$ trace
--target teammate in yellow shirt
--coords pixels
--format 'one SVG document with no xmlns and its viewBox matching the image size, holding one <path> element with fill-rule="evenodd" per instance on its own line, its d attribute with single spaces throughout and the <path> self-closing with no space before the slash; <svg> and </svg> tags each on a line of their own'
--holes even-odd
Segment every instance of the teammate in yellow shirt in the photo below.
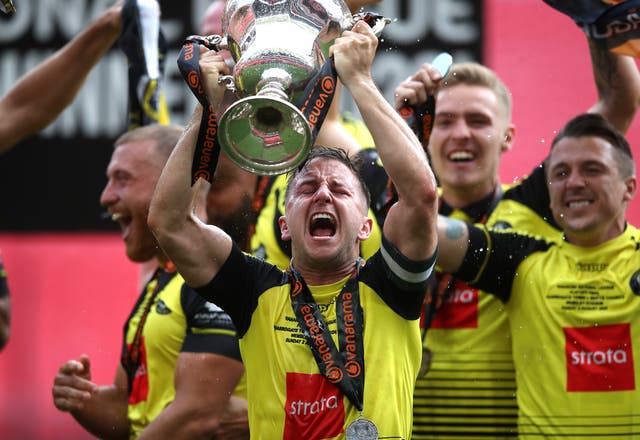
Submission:
<svg viewBox="0 0 640 440">
<path fill-rule="evenodd" d="M 494 293 L 504 305 L 509 318 L 513 347 L 519 409 L 518 426 L 520 437 L 571 438 L 633 438 L 640 435 L 640 394 L 637 389 L 640 378 L 640 285 L 639 281 L 640 253 L 640 232 L 625 221 L 626 207 L 636 192 L 635 167 L 628 142 L 618 131 L 598 114 L 585 114 L 572 119 L 555 138 L 545 168 L 552 214 L 564 233 L 562 241 L 554 242 L 503 231 L 494 231 L 443 217 L 439 223 L 439 267 L 478 288 Z"/>
<path fill-rule="evenodd" d="M 163 167 L 182 132 L 181 126 L 149 125 L 125 133 L 118 139 L 107 170 L 108 181 L 100 200 L 120 227 L 128 259 L 135 262 L 156 261 L 156 269 L 153 277 L 146 283 L 125 324 L 121 355 L 113 383 L 100 386 L 92 381 L 90 357 L 82 355 L 61 365 L 55 377 L 52 391 L 54 404 L 61 411 L 68 412 L 90 433 L 101 438 L 198 438 L 219 435 L 225 438 L 248 438 L 248 426 L 246 422 L 246 402 L 238 385 L 244 371 L 240 356 L 237 335 L 229 316 L 215 304 L 207 302 L 186 285 L 156 241 L 146 223 L 150 200 Z M 227 430 L 239 420 L 245 422 L 243 436 L 231 437 Z M 235 391 L 240 392 L 239 397 L 229 397 Z"/>
<path fill-rule="evenodd" d="M 550 213 L 543 167 L 536 167 L 526 181 L 512 187 L 501 185 L 498 174 L 501 156 L 513 147 L 517 129 L 512 121 L 510 92 L 493 71 L 476 63 L 454 64 L 437 90 L 429 78 L 432 67 L 427 65 L 396 89 L 396 109 L 408 103 L 414 105 L 424 102 L 429 94 L 435 93 L 436 103 L 434 123 L 427 148 L 441 189 L 439 213 L 449 217 L 500 228 L 512 228 L 551 238 L 560 238 L 558 228 Z M 515 437 L 517 410 L 514 369 L 511 357 L 511 337 L 503 305 L 491 295 L 445 275 L 432 278 L 423 317 L 424 341 L 423 374 L 417 379 L 414 406 L 414 438 L 494 438 L 498 436 Z M 611 54 L 605 49 L 592 44 L 592 60 L 600 100 L 590 110 L 602 114 L 623 132 L 630 125 L 640 100 L 640 75 L 633 59 Z"/>
</svg>

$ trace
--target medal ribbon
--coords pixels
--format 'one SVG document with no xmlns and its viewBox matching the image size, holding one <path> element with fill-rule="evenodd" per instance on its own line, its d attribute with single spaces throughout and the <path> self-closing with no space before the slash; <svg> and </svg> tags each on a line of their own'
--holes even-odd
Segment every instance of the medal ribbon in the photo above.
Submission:
<svg viewBox="0 0 640 440">
<path fill-rule="evenodd" d="M 404 120 L 416 135 L 422 144 L 425 151 L 433 128 L 435 111 L 435 99 L 433 95 L 429 95 L 426 102 L 416 105 L 404 105 L 399 111 L 399 113 Z"/>
<path fill-rule="evenodd" d="M 134 378 L 137 370 L 140 364 L 140 352 L 142 341 L 142 333 L 147 318 L 150 312 L 152 306 L 159 291 L 161 269 L 157 269 L 152 279 L 156 284 L 149 298 L 141 316 L 132 342 L 124 354 L 122 362 L 126 372 L 128 381 L 128 389 L 131 390 Z M 125 326 L 125 339 L 127 330 Z"/>
<path fill-rule="evenodd" d="M 306 283 L 300 274 L 290 265 L 289 270 L 291 281 L 290 296 L 294 313 L 321 372 L 328 381 L 338 387 L 361 412 L 363 407 L 364 381 L 364 346 L 363 337 L 364 317 L 359 298 L 358 275 L 363 260 L 359 258 L 354 269 L 337 298 L 336 303 L 336 314 L 338 331 L 339 351 L 332 338 L 328 326 Z"/>
<path fill-rule="evenodd" d="M 200 53 L 198 45 L 203 45 L 210 49 L 216 50 L 214 44 L 205 37 L 191 36 L 186 39 L 178 57 L 178 68 L 191 91 L 202 105 L 203 109 L 202 117 L 192 165 L 192 186 L 200 177 L 212 183 L 220 152 L 220 147 L 217 136 L 218 128 L 218 122 L 212 106 L 208 101 L 202 85 L 201 72 L 199 66 L 199 59 Z"/>
<path fill-rule="evenodd" d="M 305 117 L 311 129 L 312 143 L 314 143 L 323 122 L 324 122 L 335 93 L 338 75 L 335 66 L 334 56 L 330 56 L 324 63 L 319 70 L 309 81 L 299 101 L 296 105 L 301 111 Z"/>
<path fill-rule="evenodd" d="M 141 361 L 140 356 L 142 344 L 142 335 L 147 318 L 156 299 L 159 293 L 171 280 L 175 276 L 177 272 L 173 263 L 169 262 L 162 268 L 158 268 L 151 279 L 145 285 L 144 290 L 148 290 L 151 284 L 155 282 L 151 295 L 146 295 L 148 298 L 136 329 L 132 343 L 128 346 L 122 356 L 121 361 L 127 375 L 128 381 L 128 388 L 131 392 L 132 385 L 137 371 Z M 135 307 L 124 328 L 124 337 L 126 342 L 129 324 L 139 307 Z"/>
</svg>

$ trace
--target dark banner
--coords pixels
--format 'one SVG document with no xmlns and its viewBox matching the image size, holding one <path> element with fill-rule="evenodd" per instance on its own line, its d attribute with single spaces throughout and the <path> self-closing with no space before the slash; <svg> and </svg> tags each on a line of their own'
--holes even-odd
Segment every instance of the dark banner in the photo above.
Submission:
<svg viewBox="0 0 640 440">
<path fill-rule="evenodd" d="M 100 194 L 106 182 L 105 171 L 112 149 L 113 141 L 126 130 L 127 90 L 127 61 L 119 50 L 113 48 L 94 69 L 73 104 L 52 124 L 41 133 L 23 141 L 0 158 L 0 230 L 9 231 L 66 230 L 106 230 L 114 227 L 101 218 Z M 451 52 L 456 62 L 482 59 L 482 3 L 474 0 L 384 0 L 370 9 L 392 19 L 383 32 L 373 74 L 385 96 L 390 100 L 396 85 L 441 51 Z M 112 2 L 105 0 L 15 0 L 17 13 L 9 19 L 0 16 L 0 92 L 3 96 L 22 74 L 31 69 L 79 33 Z M 196 33 L 209 0 L 165 1 L 160 1 L 162 12 L 162 28 L 170 47 L 164 86 L 172 123 L 186 123 L 196 101 L 181 77 L 176 65 L 177 55 L 185 36 Z M 342 101 L 343 109 L 355 112 L 353 104 L 347 98 Z"/>
</svg>

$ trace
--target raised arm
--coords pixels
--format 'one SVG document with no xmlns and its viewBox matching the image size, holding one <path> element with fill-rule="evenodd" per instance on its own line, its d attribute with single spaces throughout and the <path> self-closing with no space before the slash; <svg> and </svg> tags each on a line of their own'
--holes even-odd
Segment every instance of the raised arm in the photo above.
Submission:
<svg viewBox="0 0 640 440">
<path fill-rule="evenodd" d="M 433 254 L 437 243 L 436 230 L 437 195 L 435 179 L 419 141 L 411 130 L 380 93 L 371 76 L 370 68 L 378 41 L 370 27 L 363 22 L 358 22 L 352 31 L 346 31 L 336 41 L 331 50 L 335 56 L 336 68 L 341 79 L 352 95 L 366 124 L 370 131 L 385 169 L 397 188 L 399 200 L 390 210 L 384 224 L 384 235 L 407 257 L 416 260 L 426 259 Z"/>
<path fill-rule="evenodd" d="M 635 115 L 640 104 L 640 73 L 635 59 L 629 56 L 615 54 L 608 50 L 606 46 L 599 44 L 592 39 L 588 38 L 590 52 L 595 83 L 598 93 L 598 100 L 588 112 L 601 114 L 619 130 L 623 133 L 627 131 Z"/>
<path fill-rule="evenodd" d="M 193 287 L 199 287 L 209 282 L 216 274 L 231 252 L 232 240 L 224 231 L 217 227 L 208 225 L 199 219 L 195 213 L 196 207 L 194 201 L 200 185 L 210 185 L 201 179 L 191 188 L 191 166 L 199 130 L 202 109 L 199 105 L 181 138 L 168 161 L 158 182 L 150 207 L 148 223 L 163 250 L 174 263 L 187 283 Z M 215 109 L 220 105 L 224 92 L 224 86 L 218 84 L 218 74 L 229 72 L 223 57 L 212 52 L 202 53 L 200 64 L 205 89 Z"/>
<path fill-rule="evenodd" d="M 122 1 L 118 1 L 115 5 L 104 12 L 82 32 L 55 53 L 22 77 L 0 100 L 0 154 L 5 152 L 22 139 L 43 129 L 49 124 L 72 102 L 91 70 L 116 41 L 120 33 Z"/>
</svg>

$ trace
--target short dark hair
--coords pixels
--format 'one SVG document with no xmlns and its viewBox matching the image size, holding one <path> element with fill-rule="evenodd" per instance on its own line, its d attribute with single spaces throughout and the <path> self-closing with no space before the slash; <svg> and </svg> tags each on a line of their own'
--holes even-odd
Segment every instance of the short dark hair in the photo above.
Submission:
<svg viewBox="0 0 640 440">
<path fill-rule="evenodd" d="M 635 174 L 635 165 L 633 161 L 632 151 L 627 140 L 621 132 L 601 115 L 596 113 L 585 113 L 577 116 L 568 121 L 555 137 L 552 143 L 551 150 L 555 147 L 558 142 L 563 139 L 569 137 L 595 137 L 603 139 L 613 147 L 615 153 L 614 156 L 618 165 L 619 174 L 624 178 L 628 177 Z"/>
<path fill-rule="evenodd" d="M 293 183 L 300 172 L 308 168 L 309 163 L 315 159 L 334 160 L 342 163 L 349 168 L 358 180 L 366 201 L 367 208 L 369 207 L 371 198 L 370 193 L 360 171 L 362 166 L 362 159 L 358 156 L 351 156 L 344 149 L 338 148 L 333 148 L 320 145 L 316 145 L 311 150 L 306 159 L 295 169 L 289 172 L 289 179 L 285 195 L 285 200 L 288 201 L 291 194 Z"/>
</svg>

